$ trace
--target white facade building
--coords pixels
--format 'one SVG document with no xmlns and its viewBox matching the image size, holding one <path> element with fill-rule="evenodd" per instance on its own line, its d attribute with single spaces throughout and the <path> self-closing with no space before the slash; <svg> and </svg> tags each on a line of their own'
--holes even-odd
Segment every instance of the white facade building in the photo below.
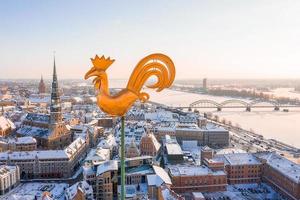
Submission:
<svg viewBox="0 0 300 200">
<path fill-rule="evenodd" d="M 8 192 L 16 186 L 20 181 L 20 175 L 19 168 L 18 166 L 14 166 L 2 165 L 0 167 L 0 195 L 6 194 Z"/>
</svg>

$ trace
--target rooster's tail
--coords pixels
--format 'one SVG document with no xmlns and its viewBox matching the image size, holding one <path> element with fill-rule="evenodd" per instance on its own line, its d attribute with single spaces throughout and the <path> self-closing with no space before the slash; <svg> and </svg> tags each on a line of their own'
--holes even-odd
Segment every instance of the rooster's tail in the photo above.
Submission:
<svg viewBox="0 0 300 200">
<path fill-rule="evenodd" d="M 136 66 L 134 70 L 131 75 L 126 88 L 132 91 L 138 95 L 140 100 L 143 102 L 147 101 L 149 98 L 149 94 L 142 92 L 140 92 L 142 88 L 145 84 L 148 79 L 152 76 L 156 76 L 157 80 L 154 84 L 150 85 L 146 85 L 146 87 L 156 89 L 157 93 L 162 90 L 171 86 L 174 80 L 175 76 L 175 67 L 173 61 L 167 56 L 163 54 L 155 53 L 157 54 L 152 54 L 147 56 L 140 61 Z"/>
</svg>

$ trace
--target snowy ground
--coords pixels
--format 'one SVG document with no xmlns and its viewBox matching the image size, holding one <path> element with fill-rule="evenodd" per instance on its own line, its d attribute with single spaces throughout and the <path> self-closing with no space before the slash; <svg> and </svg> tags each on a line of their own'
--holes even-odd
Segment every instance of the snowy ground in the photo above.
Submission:
<svg viewBox="0 0 300 200">
<path fill-rule="evenodd" d="M 227 191 L 222 192 L 204 193 L 204 197 L 205 196 L 207 200 L 284 200 L 284 199 L 280 194 L 276 192 L 269 186 L 265 184 L 238 184 L 236 185 L 228 185 L 227 190 Z"/>
<path fill-rule="evenodd" d="M 4 196 L 0 197 L 1 200 L 35 200 L 36 196 L 37 200 L 41 200 L 42 198 L 43 193 L 48 191 L 53 196 L 51 197 L 55 200 L 64 200 L 64 189 L 68 187 L 68 184 L 62 183 L 39 183 L 36 182 L 32 183 L 27 183 L 21 184 L 17 187 Z"/>
</svg>

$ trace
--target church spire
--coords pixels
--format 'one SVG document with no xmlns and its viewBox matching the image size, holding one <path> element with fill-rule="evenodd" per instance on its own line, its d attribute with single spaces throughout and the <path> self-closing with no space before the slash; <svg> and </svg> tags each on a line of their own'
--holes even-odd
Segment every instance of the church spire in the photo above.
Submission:
<svg viewBox="0 0 300 200">
<path fill-rule="evenodd" d="M 50 115 L 50 120 L 51 124 L 55 124 L 60 122 L 62 121 L 61 106 L 59 90 L 58 83 L 57 75 L 56 70 L 55 55 L 54 57 L 53 74 L 52 89 L 51 94 L 51 98 Z"/>
<path fill-rule="evenodd" d="M 57 82 L 57 77 L 56 68 L 55 55 L 54 53 L 54 60 L 53 73 L 53 81 L 56 80 Z"/>
<path fill-rule="evenodd" d="M 47 93 L 46 92 L 46 88 L 45 84 L 43 80 L 43 76 L 41 74 L 41 77 L 38 88 L 38 93 L 41 94 Z"/>
</svg>

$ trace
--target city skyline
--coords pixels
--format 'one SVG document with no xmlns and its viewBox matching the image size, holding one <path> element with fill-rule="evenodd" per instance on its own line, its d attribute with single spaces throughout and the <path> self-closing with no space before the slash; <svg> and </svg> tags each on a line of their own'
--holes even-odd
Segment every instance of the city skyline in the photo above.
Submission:
<svg viewBox="0 0 300 200">
<path fill-rule="evenodd" d="M 205 0 L 101 1 L 57 0 L 33 1 L 12 0 L 2 2 L 0 9 L 0 121 L 0 200 L 113 200 L 117 199 L 128 200 L 200 200 L 225 199 L 254 200 L 259 199 L 300 200 L 300 128 L 298 124 L 300 117 L 300 41 L 300 1 L 293 0 L 283 1 L 277 0 L 229 1 Z"/>
<path fill-rule="evenodd" d="M 115 1 L 109 2 L 91 1 L 87 4 L 83 4 L 77 1 L 50 1 L 38 2 L 30 1 L 22 2 L 11 1 L 2 3 L 0 15 L 2 19 L 0 23 L 2 28 L 0 40 L 3 48 L 0 49 L 1 56 L 0 65 L 0 79 L 39 78 L 42 73 L 45 79 L 51 79 L 51 67 L 53 63 L 53 51 L 56 51 L 57 66 L 60 79 L 82 79 L 84 73 L 90 66 L 90 58 L 97 54 L 109 56 L 117 60 L 108 72 L 111 79 L 127 79 L 138 60 L 148 54 L 155 52 L 161 52 L 170 55 L 174 60 L 178 73 L 177 79 L 226 78 L 300 78 L 300 40 L 298 36 L 300 32 L 299 2 L 295 1 L 284 2 L 278 1 L 267 2 L 261 1 L 221 3 L 214 1 L 191 1 L 185 4 L 179 1 L 145 2 L 134 1 L 129 4 Z"/>
</svg>

